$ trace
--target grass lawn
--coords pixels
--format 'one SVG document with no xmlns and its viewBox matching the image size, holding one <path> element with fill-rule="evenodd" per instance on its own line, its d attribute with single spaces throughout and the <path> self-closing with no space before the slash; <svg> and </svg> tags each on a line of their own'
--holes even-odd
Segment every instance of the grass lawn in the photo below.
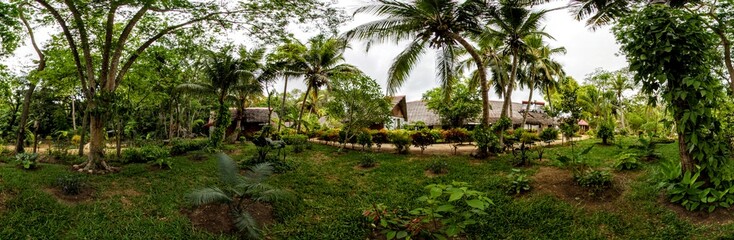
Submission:
<svg viewBox="0 0 734 240">
<path fill-rule="evenodd" d="M 698 213 L 680 215 L 662 202 L 654 177 L 659 163 L 645 163 L 642 170 L 624 176 L 633 176 L 631 181 L 617 182 L 625 190 L 613 201 L 606 203 L 602 200 L 589 204 L 579 201 L 563 200 L 536 189 L 519 197 L 507 195 L 504 186 L 508 181 L 505 177 L 513 167 L 511 155 L 480 161 L 464 156 L 430 156 L 377 153 L 379 167 L 366 170 L 355 168 L 362 153 L 357 151 L 338 153 L 335 147 L 315 145 L 313 149 L 299 154 L 290 153 L 288 159 L 295 165 L 295 170 L 272 176 L 268 183 L 293 192 L 299 201 L 295 204 L 274 204 L 275 223 L 266 227 L 266 235 L 272 239 L 365 239 L 369 230 L 363 226 L 361 212 L 375 203 L 410 209 L 420 206 L 415 199 L 425 194 L 424 186 L 433 183 L 469 182 L 474 189 L 487 193 L 495 204 L 468 230 L 468 239 L 712 239 L 734 235 L 734 226 L 729 211 L 720 210 L 712 215 Z M 191 239 L 236 238 L 229 234 L 217 235 L 194 228 L 182 210 L 190 208 L 184 195 L 195 189 L 216 184 L 216 160 L 192 161 L 192 155 L 174 158 L 173 170 L 151 170 L 148 164 L 124 164 L 120 173 L 105 175 L 82 175 L 95 190 L 90 201 L 76 203 L 61 202 L 51 192 L 57 177 L 74 174 L 67 165 L 42 164 L 39 170 L 25 171 L 10 164 L 0 164 L 0 239 Z M 621 150 L 614 146 L 597 145 L 598 140 L 584 140 L 576 149 L 593 144 L 597 146 L 587 156 L 592 166 L 603 168 L 610 167 Z M 543 157 L 550 160 L 535 162 L 521 170 L 531 176 L 544 169 L 558 169 L 557 154 L 567 154 L 571 148 L 558 146 L 547 149 Z M 428 178 L 424 170 L 436 159 L 448 161 L 448 174 Z M 664 144 L 657 149 L 668 161 L 677 161 L 677 144 Z M 248 144 L 232 158 L 243 159 L 256 153 L 253 145 Z M 631 145 L 635 140 L 628 138 L 622 140 Z M 533 187 L 541 185 L 534 181 Z"/>
</svg>

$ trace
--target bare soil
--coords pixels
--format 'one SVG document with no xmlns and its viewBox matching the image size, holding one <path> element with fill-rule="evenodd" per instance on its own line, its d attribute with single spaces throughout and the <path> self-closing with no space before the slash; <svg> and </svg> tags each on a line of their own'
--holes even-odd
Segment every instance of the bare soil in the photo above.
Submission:
<svg viewBox="0 0 734 240">
<path fill-rule="evenodd" d="M 10 194 L 9 194 L 5 192 L 0 192 L 0 213 L 5 212 L 3 211 L 7 208 L 6 207 L 5 203 L 11 198 Z"/>
<path fill-rule="evenodd" d="M 379 167 L 380 164 L 379 163 L 375 163 L 375 165 L 370 167 L 364 167 L 359 164 L 353 167 L 353 169 L 363 171 L 374 169 L 378 167 Z"/>
<path fill-rule="evenodd" d="M 73 205 L 90 202 L 94 199 L 94 194 L 95 190 L 92 188 L 87 186 L 82 188 L 80 193 L 76 195 L 67 195 L 63 193 L 60 189 L 56 188 L 47 188 L 43 189 L 43 191 L 52 195 L 61 203 L 67 205 Z"/>
<path fill-rule="evenodd" d="M 185 209 L 181 210 L 181 213 L 187 216 L 191 221 L 195 228 L 204 230 L 208 232 L 217 234 L 226 233 L 235 233 L 237 230 L 234 224 L 234 219 L 231 214 L 229 206 L 226 204 L 209 204 L 197 207 L 193 209 Z M 271 205 L 266 203 L 262 203 L 246 200 L 245 203 L 247 206 L 246 211 L 249 212 L 261 228 L 274 223 L 273 210 Z"/>
<path fill-rule="evenodd" d="M 447 171 L 442 172 L 438 173 L 434 173 L 433 171 L 429 170 L 425 170 L 424 173 L 426 177 L 431 178 L 443 176 L 447 174 Z"/>
<path fill-rule="evenodd" d="M 538 172 L 532 176 L 531 194 L 545 194 L 554 196 L 569 203 L 590 209 L 600 209 L 613 210 L 622 205 L 620 202 L 624 199 L 620 197 L 626 193 L 628 182 L 640 175 L 637 173 L 629 173 L 619 174 L 615 173 L 613 183 L 611 187 L 600 192 L 594 192 L 577 184 L 574 180 L 571 171 L 552 167 L 544 167 L 539 168 Z"/>
<path fill-rule="evenodd" d="M 677 203 L 671 203 L 667 197 L 663 194 L 659 195 L 658 202 L 662 205 L 676 213 L 678 217 L 686 220 L 694 224 L 720 225 L 724 225 L 729 224 L 734 222 L 734 208 L 725 209 L 718 208 L 709 214 L 707 211 L 689 211 L 681 205 Z"/>
</svg>

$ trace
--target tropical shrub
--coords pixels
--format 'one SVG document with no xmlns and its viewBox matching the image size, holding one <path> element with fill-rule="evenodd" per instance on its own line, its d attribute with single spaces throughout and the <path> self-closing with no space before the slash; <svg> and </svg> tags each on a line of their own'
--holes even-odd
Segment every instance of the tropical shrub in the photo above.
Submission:
<svg viewBox="0 0 734 240">
<path fill-rule="evenodd" d="M 308 136 L 301 134 L 292 134 L 290 135 L 285 135 L 280 138 L 285 142 L 285 144 L 293 146 L 293 151 L 294 153 L 298 153 L 303 152 L 304 148 L 305 145 L 308 144 Z"/>
<path fill-rule="evenodd" d="M 389 143 L 388 132 L 386 129 L 379 129 L 381 130 L 374 131 L 374 130 L 369 132 L 372 136 L 372 140 L 375 144 L 377 146 L 378 150 L 381 149 L 382 144 L 387 143 Z"/>
<path fill-rule="evenodd" d="M 71 139 L 71 144 L 76 145 L 78 145 L 79 144 L 81 140 L 81 136 L 79 135 L 74 135 Z"/>
<path fill-rule="evenodd" d="M 193 151 L 201 150 L 207 147 L 209 142 L 206 140 L 184 140 L 178 139 L 171 142 L 171 146 L 170 153 L 173 156 L 178 156 Z"/>
<path fill-rule="evenodd" d="M 444 160 L 434 160 L 427 168 L 427 170 L 434 174 L 444 174 L 448 172 L 448 163 Z"/>
<path fill-rule="evenodd" d="M 602 191 L 612 186 L 613 175 L 608 171 L 596 170 L 592 170 L 584 171 L 579 174 L 573 176 L 575 180 L 580 186 L 591 189 L 593 193 L 597 193 Z"/>
<path fill-rule="evenodd" d="M 507 176 L 509 183 L 507 190 L 508 194 L 520 194 L 528 191 L 531 189 L 530 182 L 526 174 L 523 174 L 520 169 L 512 169 L 512 173 Z"/>
<path fill-rule="evenodd" d="M 258 239 L 262 238 L 262 231 L 258 228 L 258 224 L 252 216 L 247 210 L 248 204 L 248 200 L 255 202 L 272 202 L 283 199 L 288 199 L 290 195 L 288 192 L 275 188 L 265 183 L 264 180 L 273 173 L 273 167 L 266 163 L 259 164 L 249 168 L 245 175 L 240 175 L 239 170 L 235 162 L 228 156 L 220 152 L 217 156 L 219 177 L 220 182 L 219 187 L 210 187 L 197 190 L 186 196 L 192 205 L 199 206 L 214 203 L 224 203 L 228 204 L 232 215 L 234 216 L 234 225 L 243 233 L 244 237 Z"/>
<path fill-rule="evenodd" d="M 614 165 L 614 168 L 621 171 L 626 170 L 633 170 L 637 169 L 641 167 L 641 164 L 639 160 L 637 155 L 632 153 L 625 153 L 620 155 Z"/>
<path fill-rule="evenodd" d="M 518 165 L 527 165 L 529 162 L 529 158 L 528 153 L 530 149 L 530 145 L 532 145 L 539 140 L 538 135 L 534 133 L 527 132 L 522 129 L 518 129 L 515 133 L 514 139 L 517 139 L 520 143 L 520 147 L 518 150 L 520 153 Z M 517 159 L 517 153 L 513 148 L 513 154 Z"/>
<path fill-rule="evenodd" d="M 25 153 L 20 153 L 15 155 L 15 160 L 16 164 L 17 164 L 25 169 L 33 169 L 37 167 L 37 160 L 39 155 L 36 153 L 31 153 L 23 152 Z"/>
<path fill-rule="evenodd" d="M 545 128 L 540 132 L 539 136 L 540 140 L 546 143 L 549 143 L 557 139 L 559 131 L 556 129 L 552 127 L 547 127 L 549 128 Z"/>
<path fill-rule="evenodd" d="M 167 157 L 165 158 L 159 158 L 152 162 L 160 169 L 172 169 L 172 159 Z"/>
<path fill-rule="evenodd" d="M 65 175 L 56 179 L 56 185 L 61 191 L 65 195 L 76 195 L 80 194 L 82 190 L 85 185 L 85 183 L 82 178 L 76 175 Z"/>
<path fill-rule="evenodd" d="M 595 136 L 598 138 L 602 139 L 602 143 L 606 145 L 609 144 L 609 140 L 614 140 L 614 125 L 611 123 L 604 123 L 599 126 L 598 131 L 597 131 Z"/>
<path fill-rule="evenodd" d="M 122 156 L 121 163 L 146 163 L 171 156 L 168 150 L 164 148 L 152 145 L 148 145 L 140 148 L 129 148 L 122 151 Z"/>
<path fill-rule="evenodd" d="M 499 140 L 492 130 L 488 128 L 481 126 L 477 126 L 472 133 L 472 137 L 475 141 L 477 145 L 478 152 L 475 156 L 479 158 L 487 158 L 489 153 L 496 153 L 501 151 L 501 146 L 500 148 Z"/>
<path fill-rule="evenodd" d="M 382 204 L 375 204 L 371 209 L 365 210 L 363 214 L 370 227 L 384 235 L 385 239 L 445 239 L 457 237 L 464 233 L 467 227 L 477 223 L 476 218 L 481 215 L 485 215 L 486 209 L 494 203 L 481 192 L 470 189 L 470 185 L 464 182 L 454 182 L 450 184 L 430 184 L 424 188 L 430 191 L 428 195 L 421 196 L 417 199 L 422 206 L 407 212 L 401 209 L 390 210 Z"/>
<path fill-rule="evenodd" d="M 388 133 L 388 138 L 390 142 L 394 144 L 398 153 L 405 154 L 409 153 L 409 148 L 412 141 L 411 135 L 409 131 L 403 130 L 394 130 L 389 132 Z"/>
<path fill-rule="evenodd" d="M 375 155 L 371 154 L 363 154 L 360 158 L 359 166 L 364 168 L 368 168 L 373 167 L 377 165 L 377 159 Z"/>
<path fill-rule="evenodd" d="M 452 145 L 454 149 L 454 154 L 456 154 L 459 146 L 465 143 L 470 142 L 472 141 L 471 136 L 469 131 L 463 128 L 454 128 L 452 129 L 446 130 L 442 132 L 444 140 L 448 143 L 452 143 Z"/>
<path fill-rule="evenodd" d="M 436 143 L 437 137 L 436 139 L 436 135 L 429 130 L 425 129 L 422 130 L 418 131 L 417 131 L 411 134 L 412 143 L 415 147 L 419 147 L 421 150 L 421 154 L 423 154 L 424 150 L 429 146 Z"/>
<path fill-rule="evenodd" d="M 74 154 L 70 154 L 67 149 L 49 149 L 48 153 L 48 157 L 56 162 L 64 164 L 72 163 L 76 163 L 82 160 L 79 156 Z"/>
<path fill-rule="evenodd" d="M 359 132 L 356 137 L 357 139 L 357 143 L 362 146 L 362 150 L 365 150 L 365 148 L 370 149 L 371 149 L 373 144 L 373 140 L 372 136 L 369 131 L 365 131 L 367 130 Z"/>
</svg>

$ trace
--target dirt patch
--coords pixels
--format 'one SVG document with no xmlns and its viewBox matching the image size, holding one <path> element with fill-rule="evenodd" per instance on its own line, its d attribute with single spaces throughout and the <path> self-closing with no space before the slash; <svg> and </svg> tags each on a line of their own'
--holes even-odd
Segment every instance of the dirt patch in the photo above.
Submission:
<svg viewBox="0 0 734 240">
<path fill-rule="evenodd" d="M 629 176 L 621 174 L 615 174 L 612 186 L 601 192 L 595 193 L 586 188 L 579 186 L 574 180 L 570 171 L 553 167 L 540 167 L 535 175 L 531 177 L 532 181 L 531 186 L 531 194 L 546 194 L 554 196 L 569 203 L 592 209 L 605 209 L 610 210 L 615 208 L 623 198 L 620 198 L 625 192 L 627 184 L 632 178 Z"/>
<path fill-rule="evenodd" d="M 103 192 L 103 196 L 108 198 L 111 197 L 117 196 L 130 197 L 135 197 L 142 196 L 143 194 L 134 189 L 128 189 L 130 188 L 126 189 L 113 189 Z"/>
<path fill-rule="evenodd" d="M 331 160 L 332 159 L 321 152 L 315 152 L 311 155 L 310 159 L 312 162 L 317 164 L 320 165 L 326 162 Z"/>
<path fill-rule="evenodd" d="M 660 194 L 658 198 L 659 203 L 664 206 L 668 209 L 673 211 L 680 218 L 685 219 L 690 222 L 694 224 L 721 225 L 729 224 L 734 222 L 734 209 L 726 209 L 716 208 L 713 212 L 709 213 L 705 210 L 701 211 L 689 211 L 679 204 L 670 202 L 668 198 L 664 194 Z"/>
<path fill-rule="evenodd" d="M 375 163 L 375 165 L 370 167 L 364 167 L 360 165 L 359 164 L 353 167 L 353 169 L 361 171 L 365 171 L 377 168 L 380 164 L 379 163 Z"/>
<path fill-rule="evenodd" d="M 2 192 L 0 192 L 0 213 L 5 211 L 4 210 L 6 209 L 6 205 L 5 204 L 11 197 L 8 193 Z"/>
<path fill-rule="evenodd" d="M 433 171 L 429 170 L 425 170 L 424 173 L 426 177 L 431 178 L 437 177 L 444 176 L 447 174 L 447 171 L 442 172 L 438 173 L 434 173 Z"/>
<path fill-rule="evenodd" d="M 60 203 L 68 205 L 75 205 L 81 203 L 86 203 L 92 201 L 94 198 L 94 194 L 95 190 L 90 187 L 83 187 L 78 195 L 67 195 L 63 193 L 60 189 L 54 188 L 47 188 L 43 189 L 43 191 L 52 195 L 57 199 Z"/>
<path fill-rule="evenodd" d="M 225 204 L 209 204 L 190 209 L 185 209 L 180 212 L 187 216 L 191 221 L 194 227 L 208 232 L 220 234 L 223 233 L 235 233 L 237 230 L 234 224 L 234 219 L 231 214 L 229 205 Z M 246 211 L 251 215 L 261 228 L 264 226 L 274 223 L 273 210 L 271 205 L 266 203 L 254 202 L 250 200 L 246 200 L 243 204 L 247 206 Z"/>
</svg>

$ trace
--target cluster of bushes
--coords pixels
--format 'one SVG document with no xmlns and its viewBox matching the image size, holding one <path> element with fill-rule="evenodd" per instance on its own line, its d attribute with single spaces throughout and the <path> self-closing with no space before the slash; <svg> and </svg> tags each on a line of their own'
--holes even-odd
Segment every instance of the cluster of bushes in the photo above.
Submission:
<svg viewBox="0 0 734 240">
<path fill-rule="evenodd" d="M 298 153 L 303 152 L 304 150 L 308 145 L 308 137 L 307 135 L 297 134 L 288 134 L 290 135 L 285 135 L 281 137 L 281 139 L 284 143 L 293 147 L 293 152 Z"/>
<path fill-rule="evenodd" d="M 170 155 L 175 156 L 183 155 L 188 152 L 200 150 L 205 149 L 208 145 L 209 141 L 205 139 L 200 140 L 174 140 L 171 144 Z"/>
<path fill-rule="evenodd" d="M 407 153 L 411 145 L 419 148 L 423 151 L 429 146 L 436 143 L 453 143 L 455 148 L 462 144 L 471 143 L 475 139 L 472 137 L 474 133 L 462 128 L 458 128 L 446 130 L 440 130 L 423 128 L 419 130 L 408 130 L 404 129 L 392 130 L 380 129 L 382 130 L 373 130 L 365 129 L 355 134 L 353 138 L 346 139 L 346 133 L 339 129 L 329 129 L 313 131 L 310 135 L 322 141 L 334 143 L 346 143 L 359 145 L 364 149 L 368 149 L 374 146 L 380 149 L 384 143 L 391 143 L 395 145 L 399 153 Z"/>
<path fill-rule="evenodd" d="M 122 151 L 122 155 L 120 161 L 125 164 L 130 163 L 146 163 L 156 161 L 163 158 L 167 158 L 171 156 L 171 154 L 168 149 L 161 147 L 153 145 L 149 145 L 138 148 L 129 148 Z"/>
</svg>

